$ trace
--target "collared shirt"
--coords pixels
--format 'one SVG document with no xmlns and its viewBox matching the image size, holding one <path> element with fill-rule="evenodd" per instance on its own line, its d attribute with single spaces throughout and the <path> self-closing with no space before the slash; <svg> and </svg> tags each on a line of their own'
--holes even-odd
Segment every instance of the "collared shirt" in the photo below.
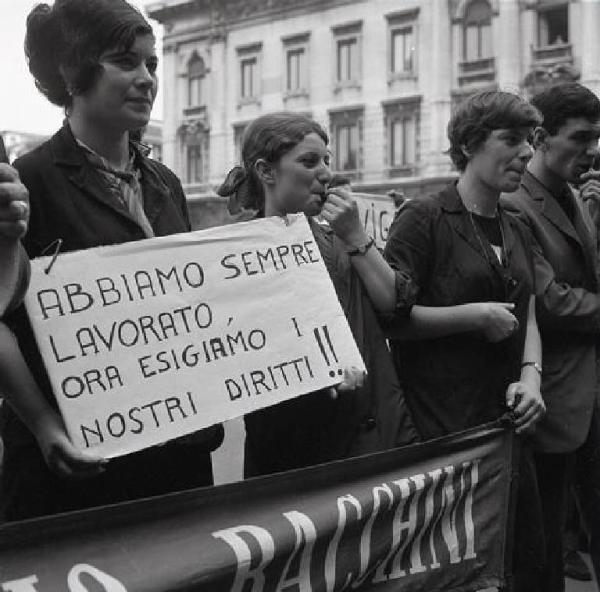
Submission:
<svg viewBox="0 0 600 592">
<path fill-rule="evenodd" d="M 76 137 L 77 144 L 83 149 L 90 164 L 95 167 L 106 182 L 110 191 L 129 213 L 130 215 L 142 229 L 147 238 L 155 237 L 154 232 L 148 220 L 143 207 L 143 195 L 140 182 L 141 173 L 136 164 L 136 156 L 135 151 L 131 150 L 125 170 L 119 170 L 112 167 L 108 161 Z"/>
</svg>

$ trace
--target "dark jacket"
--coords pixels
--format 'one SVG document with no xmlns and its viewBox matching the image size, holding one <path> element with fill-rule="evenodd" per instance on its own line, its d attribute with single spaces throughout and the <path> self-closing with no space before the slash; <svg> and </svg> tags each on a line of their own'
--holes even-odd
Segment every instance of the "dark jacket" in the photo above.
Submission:
<svg viewBox="0 0 600 592">
<path fill-rule="evenodd" d="M 596 383 L 595 350 L 596 337 L 600 329 L 600 298 L 596 274 L 596 232 L 587 210 L 580 205 L 573 195 L 567 195 L 575 214 L 572 223 L 554 196 L 527 171 L 517 192 L 502 197 L 502 204 L 516 213 L 527 224 L 539 246 L 535 260 L 536 286 L 536 305 L 543 350 L 542 392 L 547 409 L 544 419 L 538 424 L 534 437 L 538 448 L 544 452 L 557 453 L 573 451 L 583 443 L 588 432 L 594 406 Z"/>
<path fill-rule="evenodd" d="M 480 332 L 467 332 L 439 338 L 409 341 L 392 340 L 391 344 L 397 368 L 413 418 L 421 436 L 427 439 L 458 431 L 496 419 L 505 412 L 505 392 L 510 383 L 519 380 L 526 331 L 529 301 L 533 291 L 533 265 L 530 252 L 530 238 L 526 228 L 511 215 L 502 212 L 501 217 L 506 249 L 506 267 L 500 263 L 483 234 L 476 229 L 453 184 L 438 194 L 406 202 L 398 213 L 391 227 L 384 255 L 393 268 L 410 274 L 418 286 L 417 305 L 439 307 L 486 301 L 515 303 L 514 314 L 519 322 L 519 329 L 508 338 L 498 343 L 489 343 Z"/>
<path fill-rule="evenodd" d="M 119 501 L 213 483 L 209 453 L 222 441 L 222 426 L 210 428 L 194 438 L 182 439 L 187 445 L 178 441 L 110 461 L 106 474 L 91 480 L 76 482 L 57 479 L 46 469 L 33 436 L 11 410 L 3 409 L 2 432 L 5 443 L 5 463 L 3 479 L 3 501 L 8 518 L 13 519 Z M 29 230 L 23 242 L 30 257 L 34 258 L 53 246 L 57 238 L 62 240 L 60 253 L 145 239 L 144 233 L 117 199 L 107 190 L 104 179 L 88 162 L 82 150 L 77 144 L 67 123 L 52 138 L 14 163 L 23 182 L 29 190 L 31 211 Z M 140 169 L 145 213 L 157 237 L 187 231 L 190 227 L 184 192 L 176 176 L 166 167 L 145 157 L 136 149 L 136 160 Z M 23 306 L 8 318 L 31 371 L 51 405 L 57 406 Z M 33 491 L 34 487 L 45 493 L 42 497 Z M 32 474 L 36 474 L 35 483 L 31 483 Z"/>
</svg>

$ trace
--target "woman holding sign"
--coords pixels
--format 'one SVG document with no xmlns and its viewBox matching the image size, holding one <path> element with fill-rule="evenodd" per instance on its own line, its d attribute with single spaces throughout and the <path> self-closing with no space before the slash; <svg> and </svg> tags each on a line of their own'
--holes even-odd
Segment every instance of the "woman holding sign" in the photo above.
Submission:
<svg viewBox="0 0 600 592">
<path fill-rule="evenodd" d="M 28 16 L 25 47 L 30 69 L 39 90 L 54 104 L 65 108 L 65 124 L 48 142 L 14 162 L 29 192 L 31 212 L 29 231 L 23 242 L 31 258 L 60 243 L 60 253 L 189 231 L 190 227 L 185 197 L 177 177 L 163 165 L 148 158 L 145 146 L 130 141 L 129 134 L 147 125 L 157 89 L 155 41 L 150 25 L 136 9 L 123 0 L 56 0 L 53 6 L 38 4 Z M 56 411 L 56 403 L 26 316 L 22 307 L 11 319 L 22 350 L 40 391 L 34 388 L 20 395 L 3 416 L 2 434 L 5 444 L 2 502 L 5 518 L 11 520 L 106 504 L 212 484 L 210 453 L 222 440 L 221 425 L 180 440 L 106 462 L 75 450 L 64 432 Z"/>
<path fill-rule="evenodd" d="M 347 199 L 348 188 L 327 189 L 332 177 L 329 166 L 328 137 L 317 123 L 299 113 L 277 113 L 260 117 L 249 125 L 244 135 L 242 154 L 243 166 L 233 168 L 218 193 L 230 197 L 230 211 L 245 212 L 245 217 L 280 216 L 300 212 L 307 214 L 316 241 L 366 366 L 367 377 L 357 376 L 350 370 L 334 397 L 326 391 L 319 391 L 253 413 L 245 417 L 247 435 L 245 472 L 247 476 L 277 472 L 385 449 L 416 441 L 416 435 L 402 396 L 386 344 L 374 311 L 374 305 L 389 312 L 400 302 L 406 307 L 410 298 L 408 287 L 399 273 L 398 286 L 404 291 L 398 294 L 380 289 L 381 279 L 384 275 L 394 283 L 394 275 L 364 231 L 357 216 L 339 215 L 331 201 Z M 312 217 L 321 213 L 331 221 L 339 236 L 329 227 L 319 224 Z"/>
</svg>

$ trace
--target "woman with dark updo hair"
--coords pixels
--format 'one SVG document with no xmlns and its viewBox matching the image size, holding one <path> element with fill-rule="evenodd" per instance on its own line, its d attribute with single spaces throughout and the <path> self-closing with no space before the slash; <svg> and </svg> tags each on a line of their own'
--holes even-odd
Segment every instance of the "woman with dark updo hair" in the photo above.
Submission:
<svg viewBox="0 0 600 592">
<path fill-rule="evenodd" d="M 29 66 L 39 90 L 53 103 L 64 108 L 66 117 L 63 127 L 49 140 L 13 163 L 29 191 L 31 212 L 29 230 L 23 242 L 30 257 L 40 256 L 47 247 L 61 241 L 61 253 L 188 231 L 190 226 L 185 197 L 179 180 L 167 167 L 148 158 L 142 145 L 131 141 L 130 134 L 147 125 L 157 89 L 155 41 L 150 25 L 138 11 L 124 0 L 56 0 L 53 5 L 39 4 L 28 15 L 25 48 Z M 216 426 L 166 444 L 109 461 L 76 450 L 64 430 L 40 355 L 22 306 L 10 320 L 35 381 L 27 391 L 11 398 L 2 418 L 2 435 L 5 445 L 2 503 L 5 519 L 12 520 L 118 502 L 212 484 L 211 452 L 222 440 L 222 426 Z"/>
<path fill-rule="evenodd" d="M 395 274 L 385 262 L 360 222 L 356 205 L 347 185 L 333 187 L 329 162 L 328 137 L 319 124 L 302 114 L 283 112 L 261 116 L 249 124 L 243 138 L 242 165 L 234 168 L 217 192 L 230 198 L 230 211 L 246 218 L 305 213 L 367 369 L 366 377 L 354 375 L 350 368 L 336 395 L 323 389 L 245 416 L 246 434 L 245 476 L 252 476 L 278 472 L 368 453 L 411 443 L 418 439 L 407 409 L 376 314 L 375 309 L 391 312 L 398 306 L 406 307 L 411 299 L 410 286 L 401 273 Z M 320 213 L 329 225 L 319 224 L 313 217 Z"/>
</svg>

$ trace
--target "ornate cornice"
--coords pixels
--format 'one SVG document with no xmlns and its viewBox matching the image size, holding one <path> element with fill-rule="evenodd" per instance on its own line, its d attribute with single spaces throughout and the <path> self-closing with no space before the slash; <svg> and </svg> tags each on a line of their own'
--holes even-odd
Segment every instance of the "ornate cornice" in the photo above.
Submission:
<svg viewBox="0 0 600 592">
<path fill-rule="evenodd" d="M 470 4 L 471 4 L 472 0 L 449 0 L 449 9 L 452 22 L 458 22 L 463 20 L 465 16 L 466 11 Z M 499 13 L 499 0 L 487 0 L 493 13 L 496 17 Z"/>
<path fill-rule="evenodd" d="M 233 25 L 251 20 L 279 17 L 294 13 L 318 11 L 337 6 L 364 2 L 369 0 L 165 0 L 147 6 L 147 12 L 149 16 L 163 24 L 194 14 L 202 13 L 209 16 L 209 24 L 204 27 L 209 29 Z"/>
</svg>

